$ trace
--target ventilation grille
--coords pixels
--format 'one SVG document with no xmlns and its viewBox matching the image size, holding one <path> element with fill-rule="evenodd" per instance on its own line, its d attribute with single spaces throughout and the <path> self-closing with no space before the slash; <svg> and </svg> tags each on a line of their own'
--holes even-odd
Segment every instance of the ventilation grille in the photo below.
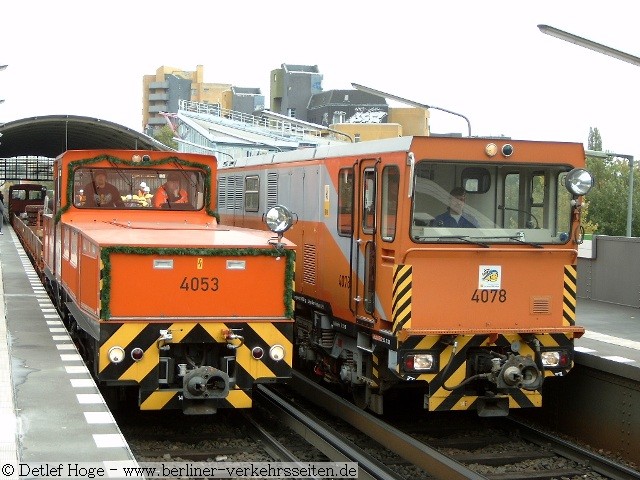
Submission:
<svg viewBox="0 0 640 480">
<path fill-rule="evenodd" d="M 277 205 L 278 201 L 278 173 L 267 173 L 267 210 L 273 206 Z"/>
<path fill-rule="evenodd" d="M 234 206 L 234 210 L 242 210 L 244 201 L 244 179 L 240 176 L 236 176 L 235 179 Z"/>
<path fill-rule="evenodd" d="M 227 183 L 226 210 L 237 210 L 242 208 L 243 190 L 244 186 L 242 176 L 228 176 L 227 179 Z"/>
<path fill-rule="evenodd" d="M 304 245 L 303 260 L 303 281 L 308 284 L 312 285 L 316 285 L 316 245 L 306 244 Z"/>
<path fill-rule="evenodd" d="M 219 210 L 225 210 L 227 205 L 226 198 L 227 186 L 226 177 L 218 177 L 218 199 L 217 204 Z"/>
<path fill-rule="evenodd" d="M 531 297 L 531 302 L 530 306 L 531 314 L 539 315 L 542 314 L 551 314 L 551 297 L 547 296 L 542 296 L 540 297 Z"/>
</svg>

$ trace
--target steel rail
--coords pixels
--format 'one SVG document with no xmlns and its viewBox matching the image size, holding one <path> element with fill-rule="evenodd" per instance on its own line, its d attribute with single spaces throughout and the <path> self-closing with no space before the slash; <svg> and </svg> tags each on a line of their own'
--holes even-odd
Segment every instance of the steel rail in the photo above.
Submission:
<svg viewBox="0 0 640 480">
<path fill-rule="evenodd" d="M 358 478 L 370 480 L 398 480 L 403 478 L 392 471 L 385 465 L 370 456 L 354 445 L 349 442 L 336 432 L 330 430 L 315 419 L 297 409 L 291 404 L 263 385 L 257 385 L 253 395 L 260 396 L 262 402 L 270 407 L 269 411 L 290 428 L 318 449 L 332 461 L 339 462 L 358 462 Z"/>
<path fill-rule="evenodd" d="M 252 431 L 252 436 L 263 444 L 266 451 L 276 460 L 294 463 L 299 463 L 300 459 L 296 457 L 293 453 L 274 437 L 257 421 L 246 412 L 242 412 L 242 416 L 247 424 L 249 425 Z"/>
<path fill-rule="evenodd" d="M 446 456 L 364 411 L 347 401 L 319 386 L 297 372 L 293 372 L 292 387 L 310 401 L 324 408 L 333 415 L 346 421 L 351 425 L 378 442 L 404 459 L 421 468 L 433 477 L 441 479 L 478 480 L 488 478 L 477 473 L 458 462 Z"/>
<path fill-rule="evenodd" d="M 592 451 L 580 446 L 564 440 L 525 423 L 513 417 L 506 417 L 504 421 L 517 425 L 522 437 L 526 440 L 539 445 L 545 445 L 549 446 L 559 455 L 582 464 L 586 461 L 591 469 L 600 474 L 615 480 L 621 480 L 640 479 L 640 472 L 638 471 L 597 454 Z"/>
</svg>

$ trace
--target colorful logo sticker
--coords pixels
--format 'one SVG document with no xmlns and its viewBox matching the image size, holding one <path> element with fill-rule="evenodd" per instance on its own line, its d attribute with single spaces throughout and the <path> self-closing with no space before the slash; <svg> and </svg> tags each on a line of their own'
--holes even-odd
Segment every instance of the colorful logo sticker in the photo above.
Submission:
<svg viewBox="0 0 640 480">
<path fill-rule="evenodd" d="M 324 185 L 324 217 L 329 217 L 330 215 L 330 185 Z"/>
<path fill-rule="evenodd" d="M 502 277 L 501 272 L 501 266 L 491 265 L 479 265 L 479 289 L 490 290 L 501 289 L 501 281 Z"/>
</svg>

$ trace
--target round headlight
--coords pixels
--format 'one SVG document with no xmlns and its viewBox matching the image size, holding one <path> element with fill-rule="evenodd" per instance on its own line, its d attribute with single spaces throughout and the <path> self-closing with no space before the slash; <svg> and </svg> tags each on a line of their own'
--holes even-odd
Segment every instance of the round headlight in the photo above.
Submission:
<svg viewBox="0 0 640 480">
<path fill-rule="evenodd" d="M 547 351 L 541 353 L 541 357 L 543 365 L 549 367 L 556 367 L 560 365 L 560 353 L 557 351 Z"/>
<path fill-rule="evenodd" d="M 514 147 L 510 144 L 506 144 L 504 145 L 503 145 L 501 150 L 504 157 L 509 157 L 513 154 L 514 150 Z"/>
<path fill-rule="evenodd" d="M 263 357 L 264 353 L 264 350 L 260 347 L 254 347 L 252 350 L 252 357 L 257 360 L 259 360 Z"/>
<path fill-rule="evenodd" d="M 485 152 L 487 156 L 492 157 L 496 155 L 498 148 L 496 144 L 494 143 L 490 143 L 485 146 Z"/>
<path fill-rule="evenodd" d="M 592 187 L 594 182 L 593 176 L 586 170 L 581 168 L 577 168 L 569 171 L 565 178 L 565 186 L 573 195 L 584 195 L 588 193 Z"/>
<path fill-rule="evenodd" d="M 277 205 L 267 211 L 265 217 L 265 221 L 271 231 L 279 234 L 284 232 L 290 228 L 293 222 L 293 218 L 291 213 L 285 206 Z"/>
<path fill-rule="evenodd" d="M 285 349 L 282 345 L 276 344 L 271 347 L 269 351 L 269 355 L 272 360 L 277 361 L 281 361 L 285 356 Z"/>
<path fill-rule="evenodd" d="M 125 352 L 123 348 L 119 346 L 114 346 L 109 349 L 108 353 L 108 357 L 111 362 L 115 364 L 119 364 L 120 363 L 124 360 L 125 356 Z"/>
<path fill-rule="evenodd" d="M 138 347 L 135 347 L 135 348 L 131 350 L 131 354 L 130 354 L 132 359 L 137 362 L 142 360 L 144 353 L 143 349 Z"/>
</svg>

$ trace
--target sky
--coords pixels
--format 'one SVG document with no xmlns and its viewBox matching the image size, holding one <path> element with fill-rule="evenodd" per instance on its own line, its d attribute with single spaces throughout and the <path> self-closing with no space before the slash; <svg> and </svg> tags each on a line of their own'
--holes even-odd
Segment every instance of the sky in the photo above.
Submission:
<svg viewBox="0 0 640 480">
<path fill-rule="evenodd" d="M 473 136 L 504 135 L 515 139 L 578 142 L 587 144 L 590 126 L 599 129 L 605 150 L 640 158 L 640 67 L 540 33 L 537 24 L 545 24 L 640 57 L 640 45 L 635 2 L 618 0 L 542 0 L 534 1 L 470 0 L 399 0 L 383 3 L 359 0 L 311 2 L 300 0 L 237 0 L 231 3 L 212 0 L 113 0 L 106 2 L 79 0 L 9 0 L 0 9 L 3 41 L 0 47 L 0 65 L 9 65 L 0 75 L 0 123 L 41 115 L 82 115 L 110 121 L 142 131 L 142 78 L 164 64 L 193 72 L 198 64 L 204 66 L 204 81 L 260 88 L 268 106 L 270 72 L 284 64 L 317 65 L 323 77 L 323 90 L 350 89 L 353 82 L 421 103 L 457 112 L 469 118 Z M 431 110 L 431 131 L 437 133 L 467 132 L 466 122 L 458 116 Z"/>
</svg>

